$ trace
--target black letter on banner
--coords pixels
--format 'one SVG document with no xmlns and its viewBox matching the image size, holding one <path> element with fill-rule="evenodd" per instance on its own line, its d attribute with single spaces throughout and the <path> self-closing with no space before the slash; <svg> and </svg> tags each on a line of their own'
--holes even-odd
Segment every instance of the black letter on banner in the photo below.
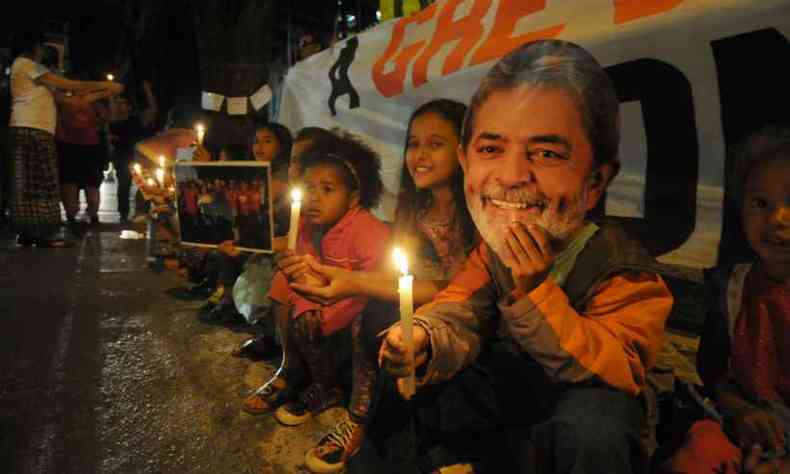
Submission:
<svg viewBox="0 0 790 474">
<path fill-rule="evenodd" d="M 711 42 L 718 73 L 723 132 L 728 151 L 748 134 L 756 131 L 766 124 L 790 122 L 790 72 L 786 64 L 790 57 L 790 45 L 787 38 L 775 29 L 771 28 L 725 38 Z M 728 152 L 725 163 L 725 203 L 718 260 L 720 265 L 751 260 L 754 256 L 743 233 L 740 214 L 729 193 L 732 165 L 732 158 Z"/>
<path fill-rule="evenodd" d="M 355 54 L 359 44 L 359 39 L 355 36 L 347 41 L 345 47 L 341 51 L 338 60 L 329 70 L 329 75 L 332 85 L 332 89 L 328 103 L 332 115 L 336 116 L 336 109 L 335 105 L 338 98 L 343 95 L 349 94 L 350 100 L 350 110 L 359 107 L 360 103 L 360 98 L 358 93 L 351 82 L 348 76 L 348 71 L 355 58 Z"/>
<path fill-rule="evenodd" d="M 605 68 L 614 82 L 620 102 L 640 100 L 646 137 L 647 157 L 644 198 L 644 218 L 613 217 L 643 242 L 653 257 L 665 254 L 681 246 L 689 238 L 695 227 L 699 156 L 695 117 L 690 83 L 682 72 L 668 63 L 653 59 L 640 59 Z M 594 213 L 603 216 L 605 199 L 601 200 Z"/>
</svg>

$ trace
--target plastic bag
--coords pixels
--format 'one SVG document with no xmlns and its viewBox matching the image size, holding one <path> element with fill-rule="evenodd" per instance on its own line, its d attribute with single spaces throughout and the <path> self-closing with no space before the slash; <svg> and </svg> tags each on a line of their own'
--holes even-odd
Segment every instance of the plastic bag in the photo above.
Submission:
<svg viewBox="0 0 790 474">
<path fill-rule="evenodd" d="M 232 293 L 234 302 L 237 310 L 250 324 L 254 324 L 259 316 L 267 314 L 272 302 L 267 296 L 276 269 L 270 256 L 256 255 L 248 261 L 245 269 L 234 284 Z"/>
</svg>

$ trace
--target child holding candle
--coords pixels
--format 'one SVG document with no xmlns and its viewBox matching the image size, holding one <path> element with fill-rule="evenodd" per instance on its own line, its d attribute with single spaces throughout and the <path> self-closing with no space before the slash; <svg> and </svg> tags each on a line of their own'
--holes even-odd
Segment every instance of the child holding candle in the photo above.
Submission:
<svg viewBox="0 0 790 474">
<path fill-rule="evenodd" d="M 350 135 L 341 135 L 336 141 L 318 143 L 302 156 L 302 188 L 304 192 L 301 223 L 297 240 L 296 253 L 309 255 L 327 265 L 353 270 L 371 270 L 378 267 L 382 260 L 388 256 L 390 229 L 370 213 L 369 209 L 378 203 L 383 187 L 380 175 L 380 160 L 377 154 Z M 294 397 L 278 409 L 275 414 L 278 421 L 289 426 L 299 425 L 321 412 L 342 402 L 342 393 L 337 380 L 335 360 L 330 339 L 344 329 L 351 327 L 352 340 L 359 334 L 360 314 L 366 303 L 366 298 L 358 297 L 344 299 L 329 305 L 318 305 L 291 291 L 289 301 L 292 308 L 288 333 L 289 358 L 304 361 L 311 382 Z M 292 280 L 320 285 L 320 280 L 308 271 L 292 276 Z M 295 394 L 296 381 L 289 380 L 291 397 Z M 355 379 L 364 372 L 355 371 Z"/>
<path fill-rule="evenodd" d="M 463 264 L 467 251 L 475 246 L 477 235 L 466 205 L 463 190 L 463 176 L 456 153 L 466 105 L 447 99 L 437 99 L 424 104 L 415 110 L 409 120 L 395 227 L 395 239 L 409 260 L 409 270 L 414 276 L 412 296 L 415 308 L 431 300 L 434 294 L 443 289 L 454 274 Z M 329 283 L 325 286 L 293 284 L 293 288 L 314 301 L 328 303 L 351 296 L 362 296 L 375 298 L 365 311 L 361 327 L 363 343 L 354 347 L 354 361 L 361 361 L 354 370 L 364 372 L 364 376 L 355 378 L 349 411 L 352 417 L 337 424 L 332 433 L 349 433 L 349 436 L 327 435 L 308 455 L 308 467 L 323 472 L 339 470 L 358 449 L 364 437 L 367 422 L 371 417 L 371 401 L 378 369 L 377 358 L 381 332 L 399 319 L 399 273 L 392 271 L 350 271 L 309 262 L 310 268 Z M 286 274 L 304 264 L 295 257 L 281 260 L 281 267 Z"/>
<path fill-rule="evenodd" d="M 318 142 L 335 140 L 336 136 L 328 130 L 318 127 L 307 127 L 300 130 L 296 135 L 291 151 L 291 155 L 288 170 L 288 180 L 293 192 L 299 190 L 298 184 L 301 173 L 301 155 L 310 149 Z M 271 312 L 276 325 L 282 336 L 287 330 L 289 308 L 288 304 L 290 291 L 286 278 L 279 272 L 271 281 L 271 288 L 267 296 L 272 304 Z M 240 356 L 261 356 L 271 355 L 276 344 L 274 331 L 270 325 L 266 325 L 259 336 L 245 341 L 241 345 L 233 354 Z M 266 413 L 270 411 L 265 395 L 253 394 L 244 401 L 244 410 L 252 414 Z M 294 217 L 293 195 L 290 200 L 283 199 L 281 204 L 275 204 L 275 218 L 281 221 L 276 228 L 280 228 L 283 223 L 289 224 L 284 228 L 290 230 L 292 226 L 285 221 L 288 216 Z M 286 236 L 276 238 L 274 247 L 276 251 L 286 250 Z M 293 227 L 298 230 L 298 225 Z"/>
</svg>

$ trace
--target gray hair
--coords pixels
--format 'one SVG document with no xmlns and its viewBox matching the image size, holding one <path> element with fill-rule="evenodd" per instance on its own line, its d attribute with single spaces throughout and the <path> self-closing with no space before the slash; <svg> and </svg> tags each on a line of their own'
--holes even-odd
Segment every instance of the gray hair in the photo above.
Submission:
<svg viewBox="0 0 790 474">
<path fill-rule="evenodd" d="M 563 90 L 573 98 L 579 109 L 586 135 L 592 147 L 594 162 L 599 165 L 610 163 L 617 164 L 619 142 L 620 138 L 619 103 L 612 81 L 594 57 L 582 47 L 574 43 L 558 40 L 539 40 L 526 43 L 502 58 L 487 74 L 473 96 L 464 121 L 461 139 L 463 147 L 467 148 L 472 138 L 475 116 L 480 106 L 495 92 L 509 90 L 525 85 Z"/>
</svg>

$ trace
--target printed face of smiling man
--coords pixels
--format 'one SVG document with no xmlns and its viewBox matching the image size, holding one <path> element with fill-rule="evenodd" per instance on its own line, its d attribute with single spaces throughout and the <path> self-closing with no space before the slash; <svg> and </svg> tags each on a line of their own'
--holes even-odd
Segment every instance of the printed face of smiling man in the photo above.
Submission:
<svg viewBox="0 0 790 474">
<path fill-rule="evenodd" d="M 581 115 L 572 97 L 562 89 L 523 85 L 515 88 L 492 92 L 476 112 L 470 141 L 466 149 L 459 147 L 459 159 L 465 172 L 465 194 L 470 213 L 482 237 L 508 267 L 513 265 L 513 256 L 505 241 L 510 223 L 535 224 L 544 229 L 556 245 L 566 241 L 583 225 L 586 212 L 594 207 L 613 173 L 612 165 L 593 167 L 593 150 L 583 128 Z"/>
</svg>

